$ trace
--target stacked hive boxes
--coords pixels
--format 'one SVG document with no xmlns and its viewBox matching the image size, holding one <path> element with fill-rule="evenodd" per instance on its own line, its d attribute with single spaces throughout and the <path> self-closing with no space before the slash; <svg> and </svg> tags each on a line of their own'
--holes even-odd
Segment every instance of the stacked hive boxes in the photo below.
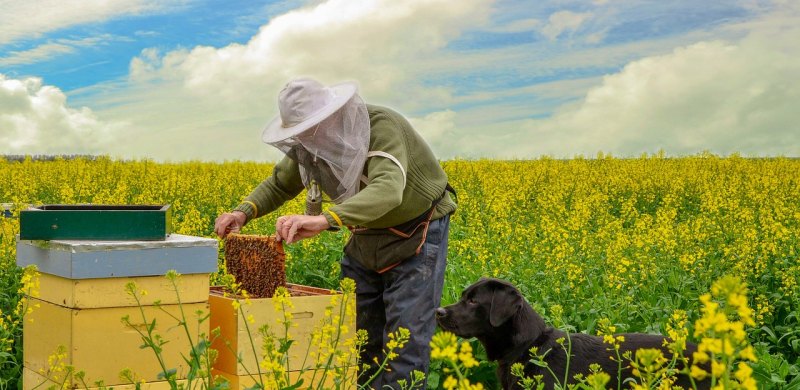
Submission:
<svg viewBox="0 0 800 390">
<path fill-rule="evenodd" d="M 178 378 L 185 378 L 188 368 L 183 356 L 188 356 L 191 346 L 185 331 L 174 319 L 181 317 L 181 308 L 171 282 L 163 275 L 172 269 L 181 274 L 179 286 L 180 300 L 193 338 L 200 332 L 208 334 L 208 321 L 198 326 L 195 313 L 199 310 L 208 313 L 209 273 L 217 271 L 217 240 L 173 234 L 160 241 L 19 240 L 17 244 L 17 262 L 19 266 L 36 265 L 41 274 L 39 298 L 31 298 L 31 305 L 39 305 L 24 320 L 24 363 L 23 388 L 30 389 L 40 386 L 61 385 L 64 378 L 53 372 L 55 361 L 51 358 L 60 346 L 64 347 L 63 363 L 85 372 L 83 383 L 66 383 L 70 387 L 103 381 L 104 385 L 122 388 L 129 384 L 119 376 L 122 370 L 129 369 L 150 388 L 170 387 L 159 375 L 163 370 L 151 348 L 140 348 L 143 342 L 138 330 L 144 331 L 147 324 L 155 320 L 157 333 L 169 342 L 163 345 L 162 357 L 167 369 L 176 369 Z M 139 303 L 124 288 L 133 280 L 139 289 L 147 291 Z M 126 316 L 134 327 L 126 326 L 121 319 Z"/>
</svg>

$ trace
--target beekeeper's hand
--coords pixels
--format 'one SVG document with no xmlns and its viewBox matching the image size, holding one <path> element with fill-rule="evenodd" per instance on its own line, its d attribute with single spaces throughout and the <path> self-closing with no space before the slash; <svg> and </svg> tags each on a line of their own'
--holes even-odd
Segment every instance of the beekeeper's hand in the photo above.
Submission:
<svg viewBox="0 0 800 390">
<path fill-rule="evenodd" d="M 230 233 L 238 233 L 245 223 L 247 217 L 245 213 L 238 210 L 222 214 L 215 220 L 215 232 L 220 238 L 224 238 Z"/>
<path fill-rule="evenodd" d="M 322 215 L 313 216 L 303 215 L 286 215 L 278 218 L 276 222 L 276 241 L 282 240 L 289 244 L 296 242 L 302 239 L 313 237 L 330 227 L 326 218 Z"/>
</svg>

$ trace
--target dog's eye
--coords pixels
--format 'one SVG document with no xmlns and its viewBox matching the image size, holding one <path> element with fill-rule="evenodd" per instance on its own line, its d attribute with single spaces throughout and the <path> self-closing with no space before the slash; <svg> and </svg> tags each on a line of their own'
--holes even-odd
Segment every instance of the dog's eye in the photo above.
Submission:
<svg viewBox="0 0 800 390">
<path fill-rule="evenodd" d="M 467 300 L 467 304 L 472 305 L 474 305 L 478 303 L 473 299 L 471 298 Z"/>
</svg>

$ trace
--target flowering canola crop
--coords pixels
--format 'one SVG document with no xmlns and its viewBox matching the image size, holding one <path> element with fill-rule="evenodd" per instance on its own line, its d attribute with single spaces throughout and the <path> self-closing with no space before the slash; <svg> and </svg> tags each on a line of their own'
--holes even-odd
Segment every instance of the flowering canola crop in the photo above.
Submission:
<svg viewBox="0 0 800 390">
<path fill-rule="evenodd" d="M 738 277 L 749 286 L 748 302 L 756 328 L 790 331 L 800 311 L 800 159 L 752 159 L 704 154 L 685 158 L 644 157 L 624 160 L 600 155 L 596 159 L 498 161 L 494 160 L 453 160 L 441 162 L 458 194 L 459 209 L 452 219 L 443 305 L 457 300 L 462 289 L 482 276 L 503 278 L 515 283 L 533 306 L 549 319 L 548 307 L 563 307 L 564 321 L 582 331 L 595 333 L 599 318 L 609 319 L 621 331 L 663 332 L 674 310 L 686 311 L 690 324 L 702 316 L 700 297 L 709 292 L 713 282 L 727 275 Z M 156 163 L 149 161 L 125 162 L 102 158 L 93 161 L 75 160 L 9 162 L 0 159 L 0 202 L 13 204 L 14 214 L 21 205 L 61 203 L 172 204 L 174 232 L 212 237 L 215 216 L 236 206 L 254 187 L 271 173 L 272 164 L 247 162 L 205 163 Z M 339 257 L 348 232 L 325 234 L 287 247 L 287 271 L 289 281 L 331 288 L 337 287 Z M 20 278 L 13 272 L 18 219 L 0 216 L 0 266 L 3 278 Z M 275 218 L 283 213 L 302 213 L 303 194 L 276 212 L 248 224 L 242 233 L 267 234 L 273 233 Z M 800 335 L 770 341 L 768 334 L 755 332 L 749 337 L 770 342 L 771 351 L 798 357 Z M 2 302 L 3 317 L 14 311 L 17 302 Z M 0 318 L 5 327 L 14 320 Z"/>
</svg>

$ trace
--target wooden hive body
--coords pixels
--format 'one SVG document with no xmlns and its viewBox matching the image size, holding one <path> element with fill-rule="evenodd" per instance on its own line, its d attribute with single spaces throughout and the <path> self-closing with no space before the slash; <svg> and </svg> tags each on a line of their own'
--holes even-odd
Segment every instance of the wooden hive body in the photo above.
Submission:
<svg viewBox="0 0 800 390">
<path fill-rule="evenodd" d="M 152 350 L 139 348 L 144 343 L 138 331 L 146 328 L 141 312 L 149 322 L 156 320 L 156 330 L 166 341 L 162 354 L 168 369 L 177 369 L 178 379 L 184 379 L 189 367 L 184 360 L 191 348 L 189 337 L 175 319 L 183 310 L 193 338 L 200 332 L 208 334 L 208 321 L 198 326 L 195 311 L 208 312 L 209 273 L 217 271 L 217 240 L 175 235 L 163 241 L 41 241 L 19 240 L 17 262 L 21 265 L 36 264 L 41 272 L 39 296 L 29 299 L 36 308 L 25 317 L 23 342 L 24 356 L 23 389 L 30 389 L 56 381 L 61 382 L 51 371 L 51 357 L 61 345 L 66 348 L 63 363 L 85 372 L 85 382 L 90 385 L 101 379 L 106 386 L 126 386 L 119 374 L 124 369 L 130 369 L 152 389 L 167 385 L 158 375 L 163 371 Z M 148 292 L 140 297 L 141 309 L 124 288 L 128 282 L 135 282 L 138 288 Z M 162 275 L 171 268 L 182 274 L 178 285 L 181 307 L 171 282 Z M 127 316 L 136 329 L 125 326 L 121 319 Z M 81 383 L 68 382 L 66 385 L 83 387 Z"/>
<path fill-rule="evenodd" d="M 284 332 L 281 323 L 284 317 L 280 311 L 276 310 L 273 298 L 251 298 L 248 305 L 241 297 L 225 296 L 222 289 L 213 287 L 209 299 L 211 314 L 210 329 L 220 328 L 221 334 L 211 345 L 220 353 L 214 365 L 215 371 L 231 381 L 231 389 L 242 389 L 253 385 L 254 381 L 247 373 L 257 373 L 262 355 L 255 356 L 253 349 L 260 352 L 263 338 L 256 329 L 265 324 L 269 325 L 277 337 L 284 337 Z M 331 297 L 338 295 L 338 301 L 342 302 L 343 294 L 319 288 L 289 284 L 287 286 L 292 295 L 290 300 L 294 308 L 290 311 L 294 325 L 289 331 L 293 343 L 289 351 L 289 370 L 290 377 L 314 375 L 300 372 L 313 368 L 315 363 L 313 357 L 320 346 L 312 344 L 312 332 L 319 328 L 327 310 L 331 307 Z M 338 346 L 339 350 L 345 350 L 344 341 L 355 336 L 355 317 L 346 315 L 343 322 L 348 331 L 342 335 Z M 355 369 L 355 357 L 346 366 Z M 241 312 L 233 306 L 235 300 L 241 308 Z M 237 362 L 237 355 L 242 357 L 242 363 Z M 250 315 L 254 323 L 247 323 Z M 348 299 L 356 299 L 352 294 Z M 333 310 L 338 310 L 338 306 L 334 306 Z"/>
</svg>

